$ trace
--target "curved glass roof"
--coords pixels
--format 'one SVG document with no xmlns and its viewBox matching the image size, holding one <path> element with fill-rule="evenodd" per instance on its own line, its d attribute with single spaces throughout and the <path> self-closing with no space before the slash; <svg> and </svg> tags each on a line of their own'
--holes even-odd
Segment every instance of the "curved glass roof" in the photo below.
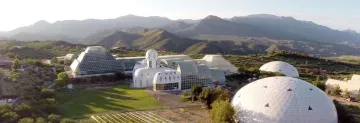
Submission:
<svg viewBox="0 0 360 123">
<path fill-rule="evenodd" d="M 197 68 L 199 73 L 198 74 L 200 78 L 211 78 L 212 73 L 209 68 L 205 65 L 197 65 Z"/>
<path fill-rule="evenodd" d="M 195 63 L 193 62 L 195 61 L 174 61 L 173 64 L 174 67 L 175 65 L 176 69 L 180 70 L 181 74 L 184 75 L 193 75 L 198 73 L 198 70 Z"/>
</svg>

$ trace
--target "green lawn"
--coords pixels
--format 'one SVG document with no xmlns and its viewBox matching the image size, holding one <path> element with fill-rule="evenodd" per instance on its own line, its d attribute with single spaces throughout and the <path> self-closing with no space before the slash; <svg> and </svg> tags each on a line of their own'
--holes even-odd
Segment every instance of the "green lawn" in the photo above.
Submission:
<svg viewBox="0 0 360 123">
<path fill-rule="evenodd" d="M 129 85 L 118 85 L 108 89 L 88 90 L 84 90 L 80 91 L 70 94 L 67 92 L 58 92 L 57 94 L 59 105 L 60 110 L 63 116 L 74 119 L 80 119 L 89 117 L 90 114 L 105 112 L 114 111 L 125 111 L 142 110 L 163 108 L 164 106 L 154 99 L 152 95 L 147 93 L 142 89 L 135 89 L 129 88 Z M 105 98 L 109 97 L 112 99 L 108 100 Z"/>
</svg>

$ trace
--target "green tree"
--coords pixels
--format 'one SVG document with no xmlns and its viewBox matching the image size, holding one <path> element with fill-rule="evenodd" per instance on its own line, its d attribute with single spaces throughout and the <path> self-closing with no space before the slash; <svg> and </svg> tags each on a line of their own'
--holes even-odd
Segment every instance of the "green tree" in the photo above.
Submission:
<svg viewBox="0 0 360 123">
<path fill-rule="evenodd" d="M 186 90 L 182 92 L 181 99 L 183 102 L 186 102 L 190 100 L 190 98 L 188 98 L 192 95 L 191 94 L 189 90 Z"/>
<path fill-rule="evenodd" d="M 51 98 L 55 98 L 55 94 L 54 90 L 45 88 L 44 88 L 42 89 L 41 90 L 41 97 L 44 99 Z"/>
<path fill-rule="evenodd" d="M 20 117 L 19 116 L 16 112 L 9 111 L 11 112 L 7 112 L 2 115 L 2 119 L 4 119 L 6 121 L 12 121 Z"/>
<path fill-rule="evenodd" d="M 66 84 L 64 80 L 60 79 L 56 79 L 55 82 L 56 82 L 56 86 L 61 87 L 67 86 L 66 85 Z"/>
<path fill-rule="evenodd" d="M 62 72 L 58 74 L 58 79 L 64 80 L 66 83 L 69 79 L 69 78 L 66 72 Z"/>
<path fill-rule="evenodd" d="M 59 115 L 54 114 L 50 114 L 49 116 L 48 114 L 48 121 L 54 123 L 59 123 L 61 119 L 61 116 Z"/>
<path fill-rule="evenodd" d="M 58 74 L 58 76 L 57 80 L 54 81 L 56 81 L 56 85 L 59 87 L 63 87 L 67 85 L 69 80 L 69 78 L 66 72 L 62 72 Z"/>
<path fill-rule="evenodd" d="M 231 96 L 230 91 L 227 89 L 223 88 L 220 86 L 219 86 L 215 89 L 216 99 L 217 100 L 230 100 Z"/>
<path fill-rule="evenodd" d="M 23 103 L 21 104 L 17 107 L 15 109 L 16 113 L 22 117 L 30 117 L 32 114 L 32 108 L 28 105 Z"/>
<path fill-rule="evenodd" d="M 36 119 L 35 123 L 46 123 L 46 120 L 44 118 L 40 117 L 36 118 Z"/>
<path fill-rule="evenodd" d="M 216 97 L 215 93 L 214 89 L 213 89 L 209 87 L 208 87 L 204 89 L 203 89 L 201 93 L 200 93 L 198 97 L 202 103 L 203 102 L 209 109 L 211 106 L 211 102 L 212 104 L 215 99 L 216 99 L 215 95 Z"/>
<path fill-rule="evenodd" d="M 192 86 L 191 90 L 190 90 L 192 98 L 192 102 L 193 100 L 194 102 L 197 97 L 202 91 L 202 86 L 198 85 L 194 86 Z"/>
<path fill-rule="evenodd" d="M 233 118 L 232 118 L 235 113 L 235 111 L 231 104 L 230 105 L 229 100 L 216 100 L 212 105 L 212 109 L 210 111 L 210 116 L 213 122 L 215 123 L 219 123 L 232 122 L 234 121 Z"/>
<path fill-rule="evenodd" d="M 247 71 L 245 68 L 241 67 L 239 67 L 238 70 L 238 72 L 243 73 Z"/>
<path fill-rule="evenodd" d="M 20 66 L 19 59 L 15 59 L 12 64 L 12 70 L 15 71 L 20 68 Z"/>
<path fill-rule="evenodd" d="M 5 56 L 9 58 L 15 58 L 15 54 L 11 53 L 7 53 Z"/>
<path fill-rule="evenodd" d="M 315 81 L 311 83 L 313 84 L 313 85 L 324 91 L 326 90 L 326 86 L 324 82 Z"/>
<path fill-rule="evenodd" d="M 34 123 L 34 119 L 27 117 L 25 118 L 23 118 L 18 121 L 18 123 Z"/>
</svg>

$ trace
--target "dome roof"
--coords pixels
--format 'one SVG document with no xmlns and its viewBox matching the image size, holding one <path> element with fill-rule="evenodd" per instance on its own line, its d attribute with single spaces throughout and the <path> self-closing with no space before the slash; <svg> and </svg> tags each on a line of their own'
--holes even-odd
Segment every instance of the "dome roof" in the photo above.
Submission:
<svg viewBox="0 0 360 123">
<path fill-rule="evenodd" d="M 146 54 L 145 58 L 148 59 L 157 59 L 158 56 L 158 52 L 156 50 L 150 49 L 146 52 Z"/>
<path fill-rule="evenodd" d="M 260 71 L 273 72 L 278 72 L 285 75 L 286 76 L 295 77 L 299 77 L 299 74 L 296 68 L 290 64 L 285 62 L 279 61 L 272 61 L 274 62 L 270 62 L 265 64 L 260 67 Z"/>
<path fill-rule="evenodd" d="M 296 78 L 279 76 L 280 77 L 270 77 L 258 80 L 251 83 L 245 86 L 238 91 L 233 98 L 231 103 L 234 107 L 236 112 L 237 117 L 241 122 L 248 123 L 294 123 L 292 122 L 301 123 L 337 123 L 337 112 L 335 106 L 332 101 L 323 91 L 309 83 L 305 81 Z"/>
</svg>

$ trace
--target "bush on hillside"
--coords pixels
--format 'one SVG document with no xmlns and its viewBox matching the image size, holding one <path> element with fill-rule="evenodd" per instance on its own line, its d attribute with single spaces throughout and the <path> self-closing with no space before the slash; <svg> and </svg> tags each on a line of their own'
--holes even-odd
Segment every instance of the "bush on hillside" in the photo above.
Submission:
<svg viewBox="0 0 360 123">
<path fill-rule="evenodd" d="M 192 97 L 192 101 L 195 101 L 199 95 L 202 91 L 202 86 L 198 85 L 194 86 L 193 85 L 190 91 Z"/>
<path fill-rule="evenodd" d="M 18 121 L 18 123 L 34 123 L 34 119 L 33 118 L 25 117 L 27 118 L 23 118 Z"/>
<path fill-rule="evenodd" d="M 5 56 L 9 58 L 15 58 L 15 54 L 11 53 L 7 53 Z"/>
<path fill-rule="evenodd" d="M 54 90 L 45 88 L 44 87 L 41 91 L 41 97 L 44 99 L 50 98 L 54 98 L 55 97 L 55 93 Z"/>
<path fill-rule="evenodd" d="M 231 104 L 230 105 L 229 100 L 217 100 L 211 105 L 212 107 L 212 109 L 210 111 L 210 116 L 212 120 L 214 123 L 218 123 L 233 122 L 233 116 L 235 113 L 235 111 Z"/>
</svg>

